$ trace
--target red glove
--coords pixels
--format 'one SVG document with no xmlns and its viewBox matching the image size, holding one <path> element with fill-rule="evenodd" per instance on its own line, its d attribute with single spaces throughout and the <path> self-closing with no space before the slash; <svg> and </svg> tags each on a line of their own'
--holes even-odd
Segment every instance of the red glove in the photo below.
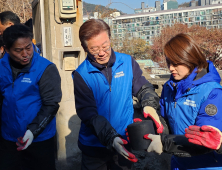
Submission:
<svg viewBox="0 0 222 170">
<path fill-rule="evenodd" d="M 137 162 L 138 160 L 135 156 L 135 155 L 128 151 L 127 151 L 123 145 L 128 143 L 127 141 L 119 137 L 115 137 L 113 141 L 113 149 L 114 147 L 116 151 L 127 159 L 132 162 Z"/>
<path fill-rule="evenodd" d="M 187 137 L 189 142 L 199 145 L 205 146 L 205 147 L 216 150 L 220 148 L 222 140 L 222 134 L 219 129 L 218 129 L 214 127 L 205 125 L 201 127 L 193 125 L 194 126 L 189 126 L 189 128 L 186 128 L 185 131 L 185 137 Z"/>
<path fill-rule="evenodd" d="M 161 122 L 160 123 L 159 115 L 157 114 L 155 109 L 149 106 L 145 106 L 143 110 L 143 113 L 145 118 L 150 117 L 154 122 L 157 128 L 157 133 L 162 133 L 164 128 Z"/>
</svg>

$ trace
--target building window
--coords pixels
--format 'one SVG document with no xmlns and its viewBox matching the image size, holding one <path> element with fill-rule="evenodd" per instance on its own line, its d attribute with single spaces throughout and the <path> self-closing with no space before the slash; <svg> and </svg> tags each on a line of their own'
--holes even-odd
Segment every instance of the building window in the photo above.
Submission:
<svg viewBox="0 0 222 170">
<path fill-rule="evenodd" d="M 121 24 L 121 20 L 117 20 L 117 24 Z"/>
<path fill-rule="evenodd" d="M 141 18 L 136 18 L 136 22 L 141 22 Z"/>
<path fill-rule="evenodd" d="M 200 15 L 205 15 L 205 11 L 200 11 Z"/>
<path fill-rule="evenodd" d="M 186 17 L 188 17 L 188 12 L 183 12 L 183 16 Z"/>
</svg>

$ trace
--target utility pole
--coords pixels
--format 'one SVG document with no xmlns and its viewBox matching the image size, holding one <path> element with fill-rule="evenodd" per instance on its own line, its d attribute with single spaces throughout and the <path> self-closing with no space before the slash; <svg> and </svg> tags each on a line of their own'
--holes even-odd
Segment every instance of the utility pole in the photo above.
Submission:
<svg viewBox="0 0 222 170">
<path fill-rule="evenodd" d="M 32 8 L 34 31 L 34 37 L 36 41 L 42 44 L 43 56 L 53 62 L 57 67 L 61 77 L 62 99 L 60 103 L 60 107 L 56 116 L 56 120 L 57 134 L 56 132 L 57 144 L 56 150 L 57 158 L 57 170 L 70 169 L 76 167 L 73 169 L 79 170 L 81 163 L 81 152 L 77 146 L 78 140 L 78 134 L 80 126 L 80 120 L 76 113 L 73 89 L 73 82 L 71 74 L 85 58 L 85 54 L 78 37 L 78 31 L 83 22 L 83 11 L 82 7 L 83 3 L 82 0 L 71 0 L 65 2 L 69 2 L 69 7 L 65 6 L 62 0 L 34 0 L 32 3 Z M 77 10 L 70 14 L 70 6 L 74 10 Z"/>
</svg>

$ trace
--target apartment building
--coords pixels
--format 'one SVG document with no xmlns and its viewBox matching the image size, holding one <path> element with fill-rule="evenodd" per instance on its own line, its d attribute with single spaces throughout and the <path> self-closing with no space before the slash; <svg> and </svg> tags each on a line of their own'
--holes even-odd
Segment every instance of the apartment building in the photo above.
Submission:
<svg viewBox="0 0 222 170">
<path fill-rule="evenodd" d="M 213 28 L 222 28 L 222 4 L 216 4 L 214 5 L 202 6 L 198 6 L 179 9 L 157 11 L 153 12 L 145 13 L 134 14 L 124 15 L 117 17 L 112 20 L 112 31 L 113 37 L 120 38 L 120 39 L 126 35 L 130 38 L 137 37 L 143 39 L 152 44 L 152 38 L 160 33 L 162 27 L 167 25 L 171 26 L 176 23 L 181 23 L 189 25 L 187 26 L 198 25 L 203 26 L 208 29 Z"/>
</svg>

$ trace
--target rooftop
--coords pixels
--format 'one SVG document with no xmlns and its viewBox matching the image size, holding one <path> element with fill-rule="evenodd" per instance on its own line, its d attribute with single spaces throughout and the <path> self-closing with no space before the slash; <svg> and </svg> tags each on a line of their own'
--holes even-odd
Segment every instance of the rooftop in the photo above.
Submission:
<svg viewBox="0 0 222 170">
<path fill-rule="evenodd" d="M 222 9 L 222 4 L 215 4 L 213 5 L 198 6 L 192 7 L 183 8 L 168 10 L 164 10 L 152 12 L 148 12 L 133 14 L 122 15 L 113 19 L 114 20 L 129 18 L 136 17 L 143 17 L 149 15 L 153 15 L 157 14 L 156 15 L 175 12 L 180 12 L 194 10 L 209 9 L 221 7 Z"/>
</svg>

